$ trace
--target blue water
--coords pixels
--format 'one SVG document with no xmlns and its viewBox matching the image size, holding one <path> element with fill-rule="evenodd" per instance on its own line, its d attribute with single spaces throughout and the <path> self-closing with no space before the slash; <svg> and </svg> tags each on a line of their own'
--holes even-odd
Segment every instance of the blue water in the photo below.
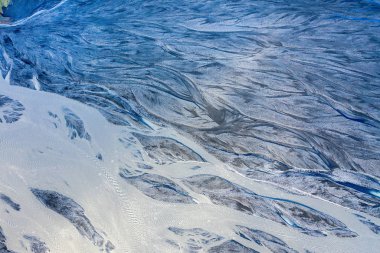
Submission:
<svg viewBox="0 0 380 253">
<path fill-rule="evenodd" d="M 274 173 L 278 170 L 334 171 L 343 170 L 376 178 L 380 177 L 380 7 L 379 1 L 348 0 L 240 1 L 176 1 L 68 0 L 64 1 L 30 0 L 16 0 L 3 14 L 9 18 L 0 23 L 0 67 L 3 78 L 9 73 L 11 84 L 60 94 L 97 108 L 112 124 L 149 128 L 145 121 L 151 121 L 166 127 L 173 127 L 190 135 L 218 158 L 243 172 L 249 169 Z M 378 198 L 378 191 L 358 185 L 346 184 L 346 186 Z M 38 88 L 32 80 L 38 80 Z"/>
</svg>

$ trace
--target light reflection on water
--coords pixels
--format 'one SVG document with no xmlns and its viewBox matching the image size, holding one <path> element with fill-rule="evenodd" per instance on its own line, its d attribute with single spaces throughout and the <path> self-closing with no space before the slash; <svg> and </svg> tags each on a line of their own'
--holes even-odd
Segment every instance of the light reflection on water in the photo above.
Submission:
<svg viewBox="0 0 380 253">
<path fill-rule="evenodd" d="M 4 13 L 12 19 L 11 24 L 0 24 L 0 67 L 4 77 L 11 69 L 11 84 L 36 89 L 34 79 L 39 82 L 39 89 L 60 94 L 98 108 L 111 123 L 122 125 L 135 125 L 146 129 L 143 117 L 189 133 L 213 154 L 249 177 L 289 184 L 296 188 L 301 186 L 291 184 L 298 171 L 322 171 L 327 174 L 341 172 L 335 179 L 364 185 L 378 196 L 378 184 L 372 184 L 363 179 L 363 174 L 380 177 L 380 153 L 380 6 L 378 1 L 345 1 L 341 0 L 311 1 L 182 1 L 140 1 L 104 0 L 30 1 L 14 0 L 14 4 Z M 374 209 L 343 203 L 354 209 L 379 217 L 378 199 L 371 199 Z M 323 177 L 304 177 L 317 184 Z M 337 202 L 326 192 L 321 197 Z M 291 177 L 280 174 L 286 171 L 294 172 Z M 314 189 L 301 188 L 308 192 Z"/>
</svg>

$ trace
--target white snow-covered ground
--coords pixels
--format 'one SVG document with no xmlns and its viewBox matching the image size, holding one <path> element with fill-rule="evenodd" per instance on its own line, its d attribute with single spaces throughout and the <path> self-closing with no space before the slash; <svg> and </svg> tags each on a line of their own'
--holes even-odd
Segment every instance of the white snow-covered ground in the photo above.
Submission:
<svg viewBox="0 0 380 253">
<path fill-rule="evenodd" d="M 5 79 L 0 82 L 0 94 L 22 103 L 25 108 L 20 118 L 14 123 L 0 123 L 0 193 L 4 194 L 20 205 L 20 211 L 13 210 L 9 205 L 0 201 L 0 225 L 6 238 L 7 249 L 17 252 L 33 252 L 24 235 L 32 235 L 44 242 L 51 252 L 97 252 L 105 250 L 104 246 L 97 246 L 88 238 L 80 233 L 68 219 L 42 204 L 31 191 L 32 188 L 54 191 L 72 199 L 84 209 L 84 213 L 95 229 L 104 239 L 104 243 L 109 240 L 116 248 L 111 252 L 187 252 L 187 237 L 178 235 L 168 230 L 169 226 L 184 229 L 201 228 L 225 238 L 209 244 L 198 250 L 202 252 L 227 240 L 233 239 L 245 246 L 260 252 L 271 252 L 268 248 L 242 238 L 235 233 L 236 224 L 263 231 L 277 236 L 295 250 L 304 253 L 306 249 L 312 252 L 376 252 L 380 247 L 380 238 L 358 220 L 351 210 L 304 194 L 299 196 L 281 191 L 276 186 L 251 180 L 234 171 L 209 154 L 198 144 L 169 128 L 155 127 L 154 133 L 158 136 L 166 136 L 181 142 L 208 161 L 179 161 L 162 164 L 156 164 L 132 134 L 141 130 L 130 127 L 112 125 L 96 110 L 78 102 L 53 94 L 8 85 Z M 329 214 L 343 222 L 351 230 L 357 233 L 357 238 L 341 238 L 330 234 L 324 237 L 315 237 L 304 234 L 292 228 L 255 215 L 250 215 L 228 207 L 214 204 L 204 195 L 193 192 L 180 179 L 198 174 L 208 174 L 217 175 L 262 195 L 294 200 Z M 120 168 L 136 169 L 139 162 L 154 167 L 147 172 L 163 176 L 173 181 L 186 190 L 195 201 L 195 204 L 171 203 L 151 198 L 119 176 Z M 83 120 L 85 130 L 92 138 L 70 138 L 70 130 L 66 125 L 64 112 L 68 109 Z M 371 220 L 379 224 L 380 220 L 371 216 Z M 194 236 L 193 241 L 198 242 L 202 240 Z M 100 152 L 102 159 L 96 158 Z M 119 139 L 128 140 L 123 143 Z"/>
</svg>

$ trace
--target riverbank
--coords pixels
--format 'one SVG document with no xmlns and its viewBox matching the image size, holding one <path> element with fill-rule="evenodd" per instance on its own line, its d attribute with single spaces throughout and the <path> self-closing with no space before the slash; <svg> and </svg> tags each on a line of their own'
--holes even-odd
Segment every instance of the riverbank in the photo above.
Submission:
<svg viewBox="0 0 380 253">
<path fill-rule="evenodd" d="M 8 7 L 11 2 L 11 0 L 0 0 L 0 14 L 4 13 L 3 12 L 2 10 L 3 8 L 4 6 L 5 8 Z"/>
</svg>

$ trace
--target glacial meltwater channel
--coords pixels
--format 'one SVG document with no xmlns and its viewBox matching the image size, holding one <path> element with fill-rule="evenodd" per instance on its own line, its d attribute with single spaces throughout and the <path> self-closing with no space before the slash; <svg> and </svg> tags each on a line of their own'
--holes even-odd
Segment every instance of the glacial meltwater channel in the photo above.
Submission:
<svg viewBox="0 0 380 253">
<path fill-rule="evenodd" d="M 377 252 L 380 247 L 380 3 L 375 0 L 196 0 L 179 1 L 163 0 L 12 0 L 0 18 L 0 252 L 276 252 Z"/>
</svg>

